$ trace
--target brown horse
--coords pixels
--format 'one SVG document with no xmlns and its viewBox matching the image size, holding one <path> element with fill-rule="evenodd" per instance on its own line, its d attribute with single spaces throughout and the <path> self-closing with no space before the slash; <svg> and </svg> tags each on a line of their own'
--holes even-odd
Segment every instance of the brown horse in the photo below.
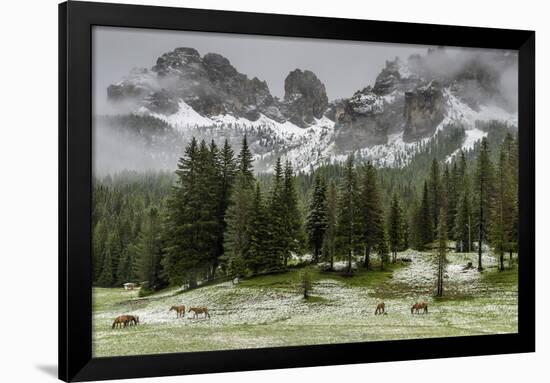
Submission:
<svg viewBox="0 0 550 383">
<path fill-rule="evenodd" d="M 207 307 L 193 307 L 188 310 L 189 313 L 192 312 L 194 313 L 193 318 L 193 319 L 197 319 L 199 314 L 204 314 L 205 319 L 206 317 L 210 318 L 210 315 Z"/>
<path fill-rule="evenodd" d="M 129 319 L 129 324 L 130 326 L 139 324 L 139 316 L 135 315 L 137 316 L 132 315 L 128 315 Z"/>
<path fill-rule="evenodd" d="M 185 315 L 185 306 L 183 305 L 174 305 L 173 307 L 172 305 L 169 311 L 169 312 L 173 310 L 176 312 L 177 316 L 177 318 L 186 316 Z"/>
<path fill-rule="evenodd" d="M 383 314 L 385 313 L 385 304 L 386 303 L 382 302 L 377 305 L 374 315 Z"/>
<path fill-rule="evenodd" d="M 139 322 L 139 318 L 138 316 L 128 315 L 121 315 L 117 317 L 116 317 L 113 323 L 112 328 L 115 329 L 113 328 L 127 327 L 128 325 L 132 326 L 133 325 L 137 325 Z"/>
<path fill-rule="evenodd" d="M 411 308 L 411 314 L 415 314 L 413 313 L 419 314 L 421 309 L 422 310 L 424 314 L 428 314 L 428 304 L 425 302 L 416 302 Z"/>
<path fill-rule="evenodd" d="M 130 319 L 128 315 L 121 315 L 117 317 L 116 317 L 112 325 L 113 330 L 115 328 L 126 327 L 130 321 Z"/>
</svg>

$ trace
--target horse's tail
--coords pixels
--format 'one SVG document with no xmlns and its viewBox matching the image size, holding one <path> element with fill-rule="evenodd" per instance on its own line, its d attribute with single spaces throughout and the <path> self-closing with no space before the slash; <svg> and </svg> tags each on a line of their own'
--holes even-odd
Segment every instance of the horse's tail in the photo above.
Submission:
<svg viewBox="0 0 550 383">
<path fill-rule="evenodd" d="M 112 325 L 112 329 L 114 329 L 117 322 L 116 320 L 115 320 Z"/>
</svg>

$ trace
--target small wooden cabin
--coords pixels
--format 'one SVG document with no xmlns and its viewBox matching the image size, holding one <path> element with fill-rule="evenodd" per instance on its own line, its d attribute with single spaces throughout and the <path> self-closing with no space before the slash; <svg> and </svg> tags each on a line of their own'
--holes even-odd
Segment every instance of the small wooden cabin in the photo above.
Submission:
<svg viewBox="0 0 550 383">
<path fill-rule="evenodd" d="M 123 286 L 125 290 L 133 290 L 137 287 L 135 283 L 124 283 Z"/>
</svg>

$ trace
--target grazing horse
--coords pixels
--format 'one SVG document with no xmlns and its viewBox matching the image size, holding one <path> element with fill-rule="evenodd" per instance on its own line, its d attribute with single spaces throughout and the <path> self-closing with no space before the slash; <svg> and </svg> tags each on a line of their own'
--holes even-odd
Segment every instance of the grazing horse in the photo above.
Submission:
<svg viewBox="0 0 550 383">
<path fill-rule="evenodd" d="M 177 316 L 177 318 L 186 316 L 185 315 L 185 306 L 183 305 L 174 305 L 173 307 L 172 305 L 169 311 L 169 312 L 173 310 L 176 312 Z"/>
<path fill-rule="evenodd" d="M 139 324 L 139 316 L 128 315 L 129 319 L 129 324 L 130 326 Z"/>
<path fill-rule="evenodd" d="M 385 304 L 386 303 L 382 302 L 377 305 L 374 315 L 383 314 L 385 313 Z"/>
<path fill-rule="evenodd" d="M 210 318 L 210 315 L 208 311 L 208 308 L 204 307 L 193 307 L 188 310 L 189 314 L 190 312 L 194 312 L 193 319 L 197 319 L 199 314 L 204 314 L 205 319 L 206 317 Z"/>
<path fill-rule="evenodd" d="M 116 317 L 113 323 L 112 328 L 117 328 L 130 326 L 139 324 L 139 318 L 138 316 L 128 315 L 121 315 L 117 317 Z"/>
<path fill-rule="evenodd" d="M 116 317 L 112 325 L 113 330 L 115 328 L 126 327 L 130 321 L 130 316 L 126 315 L 121 315 L 117 317 Z"/>
<path fill-rule="evenodd" d="M 416 302 L 411 308 L 411 314 L 415 314 L 413 313 L 419 314 L 421 309 L 422 311 L 423 309 L 423 313 L 426 314 L 428 313 L 428 304 L 425 302 Z"/>
</svg>

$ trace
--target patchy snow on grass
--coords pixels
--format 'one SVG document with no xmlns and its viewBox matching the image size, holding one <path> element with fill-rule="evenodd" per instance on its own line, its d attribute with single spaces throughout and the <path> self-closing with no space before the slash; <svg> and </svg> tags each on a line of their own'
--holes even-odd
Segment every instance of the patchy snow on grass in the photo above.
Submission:
<svg viewBox="0 0 550 383">
<path fill-rule="evenodd" d="M 199 288 L 175 295 L 173 289 L 167 296 L 164 292 L 144 299 L 127 299 L 131 296 L 120 289 L 94 289 L 93 332 L 94 356 L 104 356 L 246 348 L 401 339 L 517 332 L 517 276 L 504 284 L 487 277 L 504 275 L 496 271 L 496 259 L 490 252 L 483 257 L 485 271 L 481 273 L 474 269 L 465 268 L 468 262 L 476 263 L 477 253 L 448 253 L 444 284 L 444 299 L 434 297 L 436 268 L 435 254 L 409 250 L 398 254 L 398 259 L 408 259 L 382 280 L 374 270 L 358 278 L 376 278 L 379 282 L 360 285 L 349 283 L 354 277 L 333 277 L 329 274 L 320 274 L 313 283 L 312 299 L 306 300 L 302 296 L 295 273 L 252 279 L 237 286 L 229 282 Z M 177 318 L 175 313 L 169 311 L 170 305 L 207 306 L 212 318 L 191 319 L 187 312 L 185 318 Z M 119 314 L 139 314 L 141 325 L 116 330 L 111 329 L 112 320 Z M 411 304 L 423 299 L 429 303 L 429 315 L 410 315 Z M 376 303 L 385 302 L 387 315 L 373 316 Z M 336 263 L 345 267 L 345 261 Z"/>
</svg>

